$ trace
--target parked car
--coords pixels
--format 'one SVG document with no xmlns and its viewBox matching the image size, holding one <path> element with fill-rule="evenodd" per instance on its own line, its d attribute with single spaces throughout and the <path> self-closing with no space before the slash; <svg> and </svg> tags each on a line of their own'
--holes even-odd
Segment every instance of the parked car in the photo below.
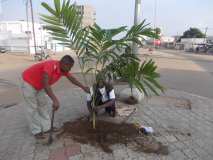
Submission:
<svg viewBox="0 0 213 160">
<path fill-rule="evenodd" d="M 213 54 L 213 44 L 209 45 L 208 44 L 207 54 Z"/>
<path fill-rule="evenodd" d="M 4 47 L 0 47 L 0 53 L 6 53 L 7 51 Z"/>
<path fill-rule="evenodd" d="M 200 52 L 204 53 L 207 52 L 207 45 L 205 44 L 197 44 L 197 47 L 195 49 L 196 52 Z"/>
</svg>

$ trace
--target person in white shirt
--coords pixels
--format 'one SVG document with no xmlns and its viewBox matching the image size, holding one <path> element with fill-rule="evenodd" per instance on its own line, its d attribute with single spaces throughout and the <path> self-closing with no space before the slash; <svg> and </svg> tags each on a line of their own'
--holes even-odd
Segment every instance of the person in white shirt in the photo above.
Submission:
<svg viewBox="0 0 213 160">
<path fill-rule="evenodd" d="M 107 83 L 101 78 L 100 77 L 97 81 L 97 84 L 93 85 L 94 86 L 90 88 L 90 94 L 87 94 L 87 106 L 90 113 L 91 115 L 93 110 L 94 111 L 95 111 L 97 115 L 98 111 L 98 110 L 103 109 L 105 108 L 105 112 L 109 114 L 110 116 L 115 117 L 116 110 L 115 103 L 115 93 L 113 87 L 113 86 L 108 83 Z M 93 107 L 92 108 L 93 98 L 95 97 L 95 106 Z M 95 96 L 94 95 L 95 92 Z"/>
</svg>

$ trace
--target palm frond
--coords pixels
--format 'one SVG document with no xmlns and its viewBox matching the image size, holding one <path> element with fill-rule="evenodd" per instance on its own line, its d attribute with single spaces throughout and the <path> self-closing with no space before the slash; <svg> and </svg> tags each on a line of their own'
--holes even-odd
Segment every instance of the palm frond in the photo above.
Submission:
<svg viewBox="0 0 213 160">
<path fill-rule="evenodd" d="M 69 0 L 63 0 L 62 5 L 60 1 L 61 0 L 54 0 L 54 7 L 50 7 L 47 3 L 43 2 L 42 5 L 49 13 L 48 15 L 42 14 L 41 13 L 41 18 L 45 23 L 45 24 L 44 28 L 48 30 L 55 40 L 59 41 L 59 43 L 63 44 L 72 49 L 74 49 L 78 51 L 82 51 L 82 47 L 86 46 L 81 44 L 85 41 L 85 36 L 83 35 L 87 34 L 85 30 L 81 27 L 81 23 L 82 17 L 77 12 L 75 5 L 71 4 Z"/>
</svg>

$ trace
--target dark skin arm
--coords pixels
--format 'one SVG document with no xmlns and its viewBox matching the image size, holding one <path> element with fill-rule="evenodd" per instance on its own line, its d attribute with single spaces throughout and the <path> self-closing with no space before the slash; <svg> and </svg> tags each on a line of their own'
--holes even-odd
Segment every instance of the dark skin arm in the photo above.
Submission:
<svg viewBox="0 0 213 160">
<path fill-rule="evenodd" d="M 89 88 L 84 86 L 85 85 L 83 85 L 74 77 L 70 75 L 67 76 L 67 77 L 71 83 L 72 83 L 84 90 L 85 92 L 90 93 Z"/>
<path fill-rule="evenodd" d="M 55 111 L 58 110 L 59 106 L 59 102 L 57 98 L 53 92 L 51 87 L 48 83 L 49 79 L 49 77 L 47 73 L 44 73 L 43 76 L 42 82 L 44 86 L 44 89 L 46 93 L 51 99 L 53 102 L 53 106 L 52 106 Z"/>
<path fill-rule="evenodd" d="M 113 99 L 101 105 L 96 106 L 94 109 L 94 110 L 98 111 L 97 110 L 101 109 L 112 106 L 114 103 L 115 105 L 115 99 Z"/>
<path fill-rule="evenodd" d="M 92 107 L 91 104 L 92 102 L 91 101 L 87 101 L 87 107 L 91 115 L 92 111 Z"/>
</svg>

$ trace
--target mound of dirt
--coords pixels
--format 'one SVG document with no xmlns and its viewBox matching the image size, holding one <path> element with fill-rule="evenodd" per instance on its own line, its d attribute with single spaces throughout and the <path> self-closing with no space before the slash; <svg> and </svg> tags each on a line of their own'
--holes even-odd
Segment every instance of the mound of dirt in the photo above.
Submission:
<svg viewBox="0 0 213 160">
<path fill-rule="evenodd" d="M 116 144 L 123 144 L 127 146 L 134 144 L 131 148 L 132 149 L 136 151 L 150 153 L 164 154 L 167 155 L 168 153 L 168 147 L 163 145 L 155 140 L 152 136 L 146 136 L 140 133 L 139 134 L 139 130 L 134 124 L 124 123 L 118 124 L 110 122 L 102 121 L 97 121 L 96 128 L 97 129 L 93 129 L 91 123 L 85 120 L 77 120 L 79 121 L 68 122 L 64 123 L 63 130 L 63 131 L 59 136 L 59 137 L 66 138 L 71 138 L 76 141 L 80 143 L 86 144 L 90 144 L 90 145 L 102 148 L 103 151 L 108 153 L 112 153 L 113 152 L 110 146 Z"/>
</svg>

